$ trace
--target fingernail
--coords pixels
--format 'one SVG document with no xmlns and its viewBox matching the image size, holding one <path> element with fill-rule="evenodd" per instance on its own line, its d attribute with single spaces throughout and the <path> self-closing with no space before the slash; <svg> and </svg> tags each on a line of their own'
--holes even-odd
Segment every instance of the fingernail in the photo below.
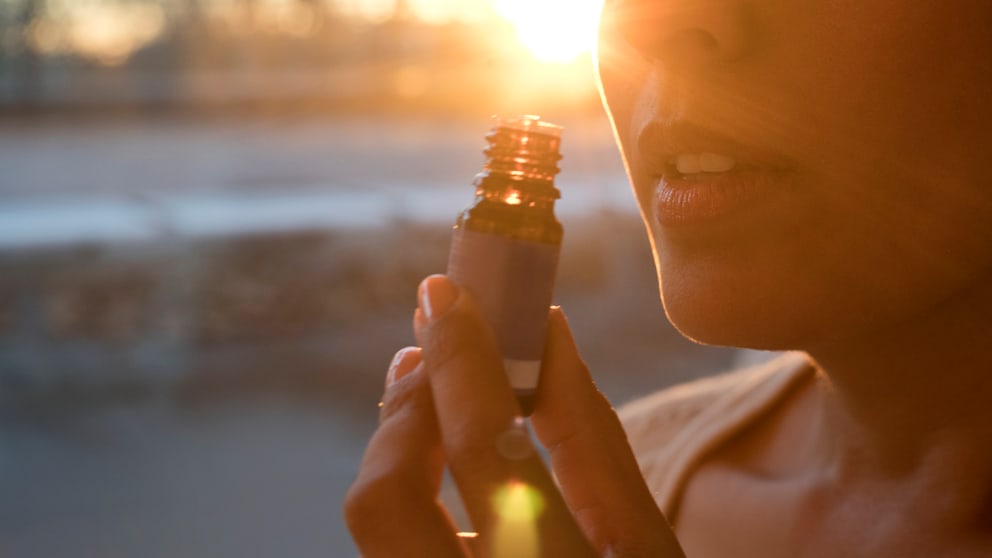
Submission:
<svg viewBox="0 0 992 558">
<path fill-rule="evenodd" d="M 432 319 L 442 314 L 452 306 L 458 295 L 457 287 L 446 277 L 442 275 L 431 275 L 421 282 L 418 292 L 419 304 L 427 319 Z"/>
<path fill-rule="evenodd" d="M 385 383 L 387 388 L 395 383 L 413 371 L 419 363 L 419 356 L 420 352 L 418 347 L 405 347 L 397 352 L 394 356 L 390 364 L 386 377 Z"/>
</svg>

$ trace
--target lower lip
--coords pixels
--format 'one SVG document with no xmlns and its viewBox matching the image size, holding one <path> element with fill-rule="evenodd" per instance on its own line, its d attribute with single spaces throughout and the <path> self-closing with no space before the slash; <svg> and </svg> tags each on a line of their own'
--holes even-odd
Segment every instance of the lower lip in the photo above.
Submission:
<svg viewBox="0 0 992 558">
<path fill-rule="evenodd" d="M 664 226 L 675 226 L 707 223 L 726 220 L 739 216 L 745 216 L 757 208 L 780 198 L 788 189 L 788 174 L 783 171 L 749 169 L 722 173 L 705 173 L 688 178 L 678 177 L 661 177 L 655 193 L 655 212 L 658 222 Z"/>
</svg>

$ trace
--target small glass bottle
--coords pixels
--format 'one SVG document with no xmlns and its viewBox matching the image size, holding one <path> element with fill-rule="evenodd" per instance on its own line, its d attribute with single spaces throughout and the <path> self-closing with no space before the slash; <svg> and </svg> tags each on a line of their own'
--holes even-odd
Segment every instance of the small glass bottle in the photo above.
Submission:
<svg viewBox="0 0 992 558">
<path fill-rule="evenodd" d="M 561 127 L 542 121 L 536 115 L 498 120 L 487 138 L 485 169 L 473 180 L 476 188 L 474 203 L 460 214 L 454 227 L 447 275 L 473 295 L 496 334 L 504 359 L 504 368 L 515 391 L 524 417 L 530 415 L 535 404 L 548 315 L 563 232 L 562 226 L 554 214 L 554 202 L 560 196 L 553 179 L 559 171 Z"/>
</svg>

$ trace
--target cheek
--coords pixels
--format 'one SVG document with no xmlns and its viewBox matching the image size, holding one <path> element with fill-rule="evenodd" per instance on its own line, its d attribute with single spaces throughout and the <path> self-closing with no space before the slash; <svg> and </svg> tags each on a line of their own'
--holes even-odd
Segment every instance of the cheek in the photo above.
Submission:
<svg viewBox="0 0 992 558">
<path fill-rule="evenodd" d="M 806 25 L 790 28 L 786 19 L 777 22 L 785 35 L 774 45 L 780 55 L 775 64 L 788 69 L 795 88 L 792 93 L 801 98 L 801 113 L 794 116 L 810 123 L 804 144 L 816 149 L 816 162 L 832 169 L 848 167 L 849 173 L 867 177 L 881 167 L 891 175 L 908 170 L 939 173 L 958 168 L 961 155 L 976 145 L 988 150 L 992 111 L 988 100 L 992 92 L 992 38 L 987 22 L 992 21 L 992 3 L 987 0 L 962 0 L 951 5 L 934 1 L 902 2 L 840 0 L 836 2 L 818 3 L 818 21 L 792 13 L 786 15 Z"/>
<path fill-rule="evenodd" d="M 651 220 L 651 204 L 654 184 L 646 177 L 636 153 L 636 137 L 638 124 L 651 121 L 662 102 L 657 95 L 657 88 L 653 85 L 656 78 L 644 69 L 643 64 L 631 62 L 629 58 L 624 58 L 625 63 L 601 61 L 599 65 L 600 83 L 603 102 L 611 121 L 615 135 L 639 209 L 646 222 Z"/>
<path fill-rule="evenodd" d="M 703 343 L 770 349 L 811 349 L 850 338 L 869 339 L 903 323 L 927 315 L 956 296 L 968 296 L 976 289 L 992 289 L 992 209 L 987 201 L 969 205 L 961 202 L 979 194 L 956 192 L 943 203 L 915 204 L 876 201 L 872 204 L 817 200 L 787 223 L 770 224 L 765 231 L 735 245 L 705 248 L 669 242 L 654 229 L 662 296 L 670 319 L 682 333 Z"/>
<path fill-rule="evenodd" d="M 949 10 L 931 1 L 899 10 L 899 18 L 881 18 L 864 13 L 879 5 L 838 1 L 817 19 L 794 11 L 771 38 L 774 57 L 765 68 L 777 69 L 760 80 L 747 78 L 727 91 L 756 90 L 760 117 L 771 108 L 783 123 L 780 145 L 794 146 L 803 168 L 806 203 L 799 212 L 732 246 L 710 247 L 668 242 L 652 220 L 653 185 L 641 178 L 636 157 L 627 161 L 639 202 L 651 232 L 666 310 L 673 323 L 685 334 L 702 342 L 770 349 L 802 349 L 847 335 L 867 336 L 925 312 L 952 296 L 977 287 L 992 288 L 988 278 L 992 264 L 992 181 L 985 169 L 992 121 L 992 57 L 976 57 L 973 52 L 992 52 L 992 38 L 979 23 L 988 17 L 965 18 L 960 14 L 990 14 L 992 3 L 968 0 L 972 9 Z M 625 58 L 602 64 L 603 89 L 626 155 L 633 155 L 631 123 L 642 119 L 637 111 L 659 112 L 670 99 L 652 98 L 651 74 Z M 848 8 L 859 17 L 851 24 L 824 26 L 820 21 L 839 21 Z M 857 28 L 857 21 L 888 21 L 877 29 Z M 755 116 L 745 110 L 734 111 L 735 124 Z M 806 21 L 807 27 L 784 24 Z"/>
</svg>

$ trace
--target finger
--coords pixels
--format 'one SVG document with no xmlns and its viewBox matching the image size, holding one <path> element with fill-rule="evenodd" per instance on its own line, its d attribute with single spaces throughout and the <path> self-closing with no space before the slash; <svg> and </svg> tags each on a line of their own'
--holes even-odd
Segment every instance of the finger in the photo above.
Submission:
<svg viewBox="0 0 992 558">
<path fill-rule="evenodd" d="M 405 347 L 396 352 L 390 364 L 386 375 L 384 389 L 388 389 L 393 384 L 414 370 L 420 363 L 422 359 L 421 351 L 419 347 Z"/>
<path fill-rule="evenodd" d="M 427 377 L 421 371 L 419 350 L 406 350 L 398 354 L 388 375 L 392 379 L 383 397 L 379 428 L 370 440 L 357 477 L 345 499 L 345 518 L 355 541 L 365 558 L 409 556 L 465 557 L 464 546 L 457 536 L 450 520 L 437 498 L 444 463 Z"/>
<path fill-rule="evenodd" d="M 549 451 L 552 465 L 566 501 L 597 551 L 620 556 L 683 556 L 682 551 L 647 488 L 616 413 L 595 385 L 577 350 L 565 317 L 560 308 L 553 308 L 550 314 L 537 407 L 531 418 L 537 436 Z"/>
<path fill-rule="evenodd" d="M 420 285 L 420 305 L 415 322 L 415 334 L 422 347 L 425 369 L 429 376 L 446 457 L 469 516 L 480 535 L 478 544 L 485 546 L 498 543 L 492 540 L 499 524 L 507 522 L 504 495 L 510 499 L 537 494 L 541 500 L 539 516 L 533 518 L 533 527 L 540 532 L 541 545 L 555 543 L 553 555 L 570 556 L 590 555 L 591 549 L 572 518 L 543 463 L 532 447 L 513 392 L 503 370 L 502 359 L 494 336 L 469 294 L 443 276 L 431 276 Z"/>
<path fill-rule="evenodd" d="M 390 389 L 393 385 L 398 383 L 405 377 L 415 371 L 422 361 L 422 353 L 420 347 L 405 347 L 396 352 L 388 368 L 385 380 L 383 399 L 379 404 L 380 408 L 379 421 L 381 425 L 393 412 L 405 408 L 402 404 L 392 402 L 399 397 L 411 397 L 410 386 L 398 386 L 394 389 Z"/>
<path fill-rule="evenodd" d="M 479 557 L 484 556 L 484 549 L 480 548 L 478 544 L 479 541 L 477 532 L 459 532 L 457 535 L 459 539 L 468 550 L 471 557 Z"/>
</svg>

